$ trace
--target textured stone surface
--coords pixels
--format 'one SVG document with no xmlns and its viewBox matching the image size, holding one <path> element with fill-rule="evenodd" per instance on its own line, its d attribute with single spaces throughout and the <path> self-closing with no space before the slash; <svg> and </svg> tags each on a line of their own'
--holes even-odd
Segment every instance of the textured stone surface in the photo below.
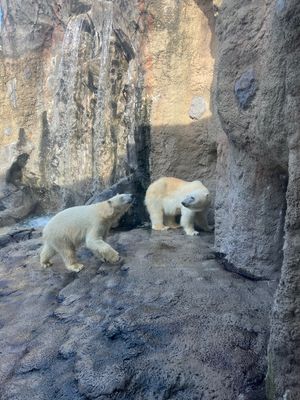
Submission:
<svg viewBox="0 0 300 400">
<path fill-rule="evenodd" d="M 131 223 L 138 224 L 145 217 L 142 199 L 147 183 L 161 175 L 173 175 L 186 179 L 202 179 L 214 194 L 217 175 L 215 248 L 227 267 L 257 281 L 226 280 L 225 275 L 199 275 L 199 282 L 214 282 L 210 292 L 196 290 L 195 268 L 206 262 L 197 258 L 204 249 L 196 240 L 190 283 L 186 282 L 184 295 L 174 295 L 166 312 L 171 319 L 158 325 L 164 293 L 180 290 L 180 267 L 171 281 L 168 265 L 190 261 L 185 252 L 182 260 L 176 252 L 182 242 L 175 240 L 171 250 L 161 237 L 125 237 L 123 251 L 128 246 L 136 256 L 119 271 L 98 267 L 93 258 L 91 272 L 83 271 L 84 283 L 77 278 L 74 289 L 68 289 L 71 278 L 60 270 L 46 281 L 33 260 L 40 242 L 36 238 L 23 245 L 18 241 L 37 235 L 29 230 L 6 233 L 0 241 L 4 249 L 0 266 L 5 272 L 0 288 L 11 325 L 3 312 L 0 318 L 0 334 L 5 333 L 12 344 L 5 343 L 0 368 L 5 377 L 5 399 L 76 398 L 127 398 L 127 386 L 140 397 L 153 398 L 203 398 L 258 399 L 262 397 L 262 380 L 265 370 L 266 315 L 273 286 L 260 279 L 274 278 L 284 264 L 274 307 L 269 348 L 268 397 L 273 400 L 299 399 L 299 177 L 299 3 L 295 0 L 250 0 L 178 1 L 80 0 L 56 1 L 2 0 L 0 11 L 0 226 L 14 223 L 33 213 L 100 199 L 120 190 L 135 191 L 138 195 L 137 213 L 129 216 Z M 149 261 L 158 268 L 167 263 L 166 271 L 160 270 L 162 290 L 147 298 L 148 282 L 155 282 L 151 271 L 139 279 L 140 267 Z M 245 316 L 224 339 L 217 335 L 224 326 L 219 319 L 231 307 L 244 311 Z M 126 306 L 136 289 L 141 294 L 143 311 L 125 314 L 125 321 L 114 322 L 119 315 L 117 293 Z M 256 302 L 265 300 L 259 334 L 243 329 L 255 320 Z M 76 354 L 76 334 L 84 336 L 81 353 Z M 142 249 L 160 247 L 161 257 L 156 258 Z M 114 339 L 118 352 L 105 370 Z M 64 294 L 55 297 L 63 286 L 72 292 L 65 303 Z M 134 278 L 121 285 L 114 283 L 118 276 Z M 195 337 L 194 344 L 182 340 L 181 327 L 186 336 Z M 260 337 L 263 343 L 255 353 L 251 347 Z M 202 341 L 205 328 L 215 341 Z M 160 362 L 151 352 L 155 344 L 159 348 Z M 237 346 L 234 340 L 241 331 L 245 333 Z M 100 300 L 100 292 L 108 296 L 108 305 Z M 153 298 L 159 317 L 149 307 Z M 216 139 L 218 135 L 218 164 L 216 170 Z M 188 316 L 183 324 L 175 313 Z M 201 97 L 205 103 L 205 110 L 196 103 Z M 218 46 L 215 51 L 215 17 Z M 211 381 L 219 383 L 212 394 Z M 210 305 L 202 315 L 204 300 Z M 236 374 L 240 370 L 250 372 L 244 376 Z M 68 341 L 69 324 L 74 324 Z M 169 348 L 172 333 L 175 345 Z M 148 387 L 146 394 L 141 391 L 147 382 Z M 245 346 L 248 350 L 237 360 Z M 233 287 L 237 300 L 228 289 Z"/>
<path fill-rule="evenodd" d="M 2 17 L 0 63 L 0 145 L 2 156 L 0 162 L 0 184 L 5 187 L 5 177 L 20 155 L 26 154 L 29 160 L 22 170 L 21 185 L 31 188 L 39 204 L 39 210 L 49 211 L 76 204 L 81 204 L 94 194 L 108 187 L 137 169 L 141 177 L 140 188 L 148 180 L 148 139 L 149 129 L 142 97 L 143 84 L 141 48 L 141 34 L 143 30 L 143 17 L 136 1 L 68 1 L 51 3 L 40 0 L 35 2 L 15 0 L 1 4 Z"/>
<path fill-rule="evenodd" d="M 190 0 L 181 2 L 153 0 L 149 2 L 147 10 L 152 19 L 151 23 L 148 28 L 148 39 L 145 45 L 145 90 L 150 108 L 151 138 L 150 168 L 152 181 L 161 176 L 175 176 L 179 178 L 188 180 L 199 179 L 214 193 L 215 185 L 216 147 L 216 133 L 213 126 L 211 104 L 214 61 L 214 19 L 212 2 Z M 206 104 L 205 112 L 199 115 L 199 119 L 191 120 L 190 115 L 191 103 L 195 97 L 202 97 Z"/>
<path fill-rule="evenodd" d="M 236 81 L 234 89 L 235 90 L 235 94 L 240 106 L 244 109 L 245 109 L 249 106 L 251 101 L 255 94 L 257 89 L 257 86 L 255 77 L 255 73 L 253 69 L 250 69 L 242 74 L 240 78 Z"/>
<path fill-rule="evenodd" d="M 200 96 L 196 97 L 195 96 L 192 100 L 190 108 L 189 113 L 190 118 L 200 120 L 202 116 L 205 112 L 207 107 L 204 99 Z"/>
<path fill-rule="evenodd" d="M 220 135 L 218 151 L 216 214 L 216 249 L 225 256 L 228 261 L 237 266 L 259 276 L 269 276 L 274 271 L 279 271 L 282 263 L 283 232 L 286 202 L 285 196 L 288 172 L 288 152 L 286 140 L 287 133 L 286 122 L 284 113 L 286 101 L 285 84 L 285 46 L 273 2 L 257 1 L 245 1 L 239 2 L 230 0 L 222 2 L 217 21 L 217 32 L 219 41 L 216 73 L 215 108 L 220 120 L 222 128 Z M 236 97 L 237 82 L 244 88 L 240 93 L 240 105 Z M 243 82 L 238 81 L 242 77 Z M 247 76 L 243 75 L 247 71 Z"/>
<path fill-rule="evenodd" d="M 216 75 L 216 108 L 221 124 L 218 150 L 215 247 L 235 269 L 259 278 L 270 276 L 282 267 L 281 278 L 273 309 L 268 357 L 267 397 L 272 400 L 300 399 L 299 378 L 300 374 L 299 331 L 299 150 L 299 64 L 300 50 L 299 45 L 300 31 L 299 27 L 300 7 L 298 1 L 246 1 L 224 0 L 219 10 L 217 21 L 217 30 L 219 42 Z"/>
<path fill-rule="evenodd" d="M 107 200 L 112 197 L 120 193 L 130 193 L 134 195 L 134 205 L 126 213 L 119 222 L 118 226 L 122 227 L 132 228 L 137 226 L 143 224 L 148 217 L 147 211 L 144 205 L 144 192 L 147 187 L 143 185 L 145 180 L 137 174 L 133 173 L 127 177 L 123 178 L 107 189 L 104 190 L 99 193 L 97 191 L 85 204 L 91 204 Z"/>
<path fill-rule="evenodd" d="M 299 202 L 300 196 L 300 187 L 299 183 L 300 171 L 300 129 L 299 125 L 300 113 L 300 78 L 299 74 L 300 52 L 299 40 L 300 36 L 299 20 L 300 16 L 300 5 L 296 0 L 289 2 L 278 2 L 277 10 L 282 34 L 288 50 L 286 56 L 286 97 L 285 118 L 288 135 L 289 163 L 289 180 L 287 192 L 287 209 L 285 225 L 285 233 L 284 256 L 281 279 L 275 300 L 272 318 L 272 327 L 270 339 L 268 359 L 269 365 L 267 384 L 268 399 L 282 399 L 296 400 L 300 398 L 300 296 L 299 292 L 300 284 L 300 206 Z"/>
<path fill-rule="evenodd" d="M 157 233 L 142 229 L 114 234 L 109 240 L 125 258 L 124 266 L 109 266 L 98 261 L 83 248 L 78 255 L 87 267 L 77 275 L 66 271 L 60 259 L 54 258 L 54 267 L 44 270 L 39 267 L 38 258 L 41 242 L 37 231 L 31 240 L 25 240 L 25 232 L 17 246 L 15 241 L 8 242 L 0 251 L 0 343 L 1 359 L 0 372 L 1 400 L 20 400 L 134 399 L 238 399 L 257 400 L 264 399 L 264 387 L 263 380 L 266 369 L 265 357 L 268 334 L 268 315 L 276 282 L 254 282 L 225 271 L 215 260 L 212 250 L 213 239 L 210 234 L 203 234 L 199 237 L 188 238 L 180 231 Z"/>
<path fill-rule="evenodd" d="M 161 175 L 171 175 L 186 179 L 202 179 L 213 194 L 215 185 L 216 139 L 211 119 L 211 91 L 214 61 L 213 37 L 214 19 L 212 2 L 190 0 L 182 3 L 152 1 L 68 1 L 51 3 L 41 0 L 35 2 L 15 0 L 9 2 L 5 0 L 1 8 L 2 18 L 0 64 L 0 148 L 6 155 L 0 162 L 3 177 L 22 153 L 28 154 L 28 161 L 22 172 L 22 185 L 32 188 L 39 205 L 39 212 L 56 210 L 64 207 L 82 203 L 136 171 L 139 181 L 133 190 L 143 192 L 149 181 L 150 163 L 152 180 Z M 206 105 L 192 113 L 195 120 L 191 121 L 189 109 L 195 98 L 202 98 Z M 139 198 L 140 216 L 134 220 L 144 219 L 142 203 Z M 21 131 L 23 145 L 18 146 Z"/>
</svg>

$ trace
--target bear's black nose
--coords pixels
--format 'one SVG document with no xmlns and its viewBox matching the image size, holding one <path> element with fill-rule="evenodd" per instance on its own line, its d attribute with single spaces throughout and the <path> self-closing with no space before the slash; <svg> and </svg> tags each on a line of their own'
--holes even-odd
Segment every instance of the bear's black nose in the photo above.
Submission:
<svg viewBox="0 0 300 400">
<path fill-rule="evenodd" d="M 185 202 L 181 202 L 182 205 L 186 207 L 186 203 Z"/>
</svg>

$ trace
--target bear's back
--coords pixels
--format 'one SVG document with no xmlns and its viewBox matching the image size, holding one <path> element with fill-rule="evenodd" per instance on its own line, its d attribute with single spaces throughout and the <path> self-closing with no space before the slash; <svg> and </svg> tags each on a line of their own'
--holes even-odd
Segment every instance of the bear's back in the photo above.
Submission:
<svg viewBox="0 0 300 400">
<path fill-rule="evenodd" d="M 45 227 L 43 231 L 43 236 L 46 237 L 55 233 L 64 236 L 65 232 L 68 232 L 68 236 L 72 230 L 74 233 L 80 231 L 85 232 L 87 228 L 91 223 L 91 206 L 75 206 L 63 210 L 55 215 L 48 223 Z"/>
<path fill-rule="evenodd" d="M 172 193 L 176 191 L 184 185 L 189 183 L 185 181 L 177 178 L 171 177 L 161 177 L 152 183 L 148 188 L 146 194 L 146 199 L 148 195 L 153 195 L 158 197 L 162 197 L 167 196 Z"/>
</svg>

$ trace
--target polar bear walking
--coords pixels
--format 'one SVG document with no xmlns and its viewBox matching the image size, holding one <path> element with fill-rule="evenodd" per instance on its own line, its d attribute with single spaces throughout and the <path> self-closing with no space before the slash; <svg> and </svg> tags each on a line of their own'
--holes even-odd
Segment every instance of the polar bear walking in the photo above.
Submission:
<svg viewBox="0 0 300 400">
<path fill-rule="evenodd" d="M 47 267 L 51 265 L 50 260 L 57 253 L 61 256 L 67 269 L 71 271 L 79 272 L 84 266 L 77 262 L 75 252 L 77 247 L 84 243 L 96 255 L 108 262 L 113 263 L 119 260 L 119 254 L 108 244 L 104 241 L 111 227 L 116 224 L 123 214 L 128 210 L 132 203 L 134 197 L 130 194 L 121 194 L 113 197 L 107 201 L 85 206 L 72 207 L 64 210 L 55 215 L 44 228 L 43 233 L 43 239 L 44 243 L 40 256 L 40 261 L 42 266 Z"/>
<path fill-rule="evenodd" d="M 207 222 L 207 211 L 211 201 L 211 197 L 207 188 L 199 181 L 190 182 L 172 177 L 163 177 L 153 182 L 148 188 L 145 197 L 145 203 L 149 213 L 152 225 L 152 229 L 157 230 L 165 230 L 171 228 L 175 228 L 182 226 L 187 235 L 196 235 L 200 234 L 193 228 L 196 221 L 203 230 L 207 231 L 211 230 Z M 180 225 L 175 223 L 175 216 L 181 214 Z"/>
</svg>

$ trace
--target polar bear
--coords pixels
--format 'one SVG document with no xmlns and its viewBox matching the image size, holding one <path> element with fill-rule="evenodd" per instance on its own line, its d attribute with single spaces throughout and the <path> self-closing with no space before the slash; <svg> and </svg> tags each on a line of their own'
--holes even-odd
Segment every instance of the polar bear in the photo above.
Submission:
<svg viewBox="0 0 300 400">
<path fill-rule="evenodd" d="M 207 211 L 211 201 L 211 197 L 207 188 L 199 181 L 190 182 L 172 177 L 163 177 L 153 182 L 148 188 L 145 197 L 145 203 L 151 219 L 152 229 L 157 230 L 165 230 L 171 228 L 175 228 L 182 226 L 187 235 L 196 235 L 200 234 L 194 228 L 195 223 L 199 224 L 202 229 L 206 231 L 210 231 L 207 221 Z M 175 220 L 175 216 L 181 214 L 180 225 L 176 224 Z"/>
<path fill-rule="evenodd" d="M 104 241 L 111 227 L 116 224 L 121 217 L 130 207 L 133 201 L 133 195 L 129 194 L 119 194 L 106 201 L 100 202 L 95 204 L 72 207 L 64 210 L 55 215 L 44 228 L 43 233 L 43 239 L 44 243 L 40 255 L 40 262 L 43 267 L 51 266 L 50 259 L 57 253 L 61 256 L 67 269 L 71 271 L 79 272 L 84 266 L 76 261 L 76 257 L 75 252 L 77 247 L 84 244 L 97 255 L 102 259 L 111 263 L 117 262 L 120 258 L 118 252 L 114 250 L 111 246 Z"/>
</svg>

